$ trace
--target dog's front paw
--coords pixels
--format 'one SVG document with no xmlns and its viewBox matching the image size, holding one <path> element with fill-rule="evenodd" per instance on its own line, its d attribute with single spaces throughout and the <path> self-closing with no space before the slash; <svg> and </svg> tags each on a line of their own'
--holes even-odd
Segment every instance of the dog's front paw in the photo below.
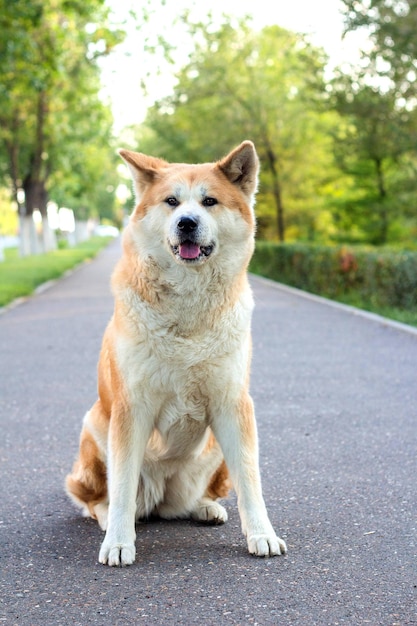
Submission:
<svg viewBox="0 0 417 626">
<path fill-rule="evenodd" d="M 253 534 L 248 537 L 248 548 L 250 553 L 257 556 L 266 557 L 274 556 L 284 554 L 288 551 L 284 541 L 273 533 L 268 534 Z"/>
<path fill-rule="evenodd" d="M 111 566 L 125 566 L 130 565 L 135 561 L 136 551 L 134 543 L 121 543 L 115 544 L 105 539 L 102 544 L 99 555 L 99 562 Z"/>
</svg>

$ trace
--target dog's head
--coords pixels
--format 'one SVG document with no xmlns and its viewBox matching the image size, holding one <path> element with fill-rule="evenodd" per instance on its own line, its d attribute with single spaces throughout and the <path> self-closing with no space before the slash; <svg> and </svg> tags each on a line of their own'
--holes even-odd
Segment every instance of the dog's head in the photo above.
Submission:
<svg viewBox="0 0 417 626">
<path fill-rule="evenodd" d="M 200 266 L 223 251 L 236 254 L 236 246 L 245 248 L 247 257 L 252 251 L 255 226 L 255 220 L 253 208 L 258 176 L 258 159 L 253 143 L 247 140 L 218 162 L 196 165 L 174 164 L 136 152 L 121 150 L 120 154 L 127 164 L 133 179 L 136 197 L 138 203 L 131 217 L 131 224 L 135 231 L 139 249 L 163 264 L 166 253 L 182 265 Z"/>
</svg>

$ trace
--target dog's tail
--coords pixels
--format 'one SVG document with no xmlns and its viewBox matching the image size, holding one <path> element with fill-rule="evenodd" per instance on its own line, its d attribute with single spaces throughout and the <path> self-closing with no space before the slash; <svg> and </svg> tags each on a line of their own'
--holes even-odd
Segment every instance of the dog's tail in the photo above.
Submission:
<svg viewBox="0 0 417 626">
<path fill-rule="evenodd" d="M 224 460 L 221 464 L 218 468 L 211 478 L 211 479 L 206 491 L 206 496 L 214 500 L 221 498 L 226 498 L 232 488 L 232 484 L 229 475 L 228 469 Z"/>
<path fill-rule="evenodd" d="M 97 504 L 107 499 L 107 474 L 105 462 L 102 459 L 96 441 L 84 425 L 81 434 L 79 455 L 73 467 L 72 473 L 66 477 L 66 492 L 76 505 L 82 508 L 85 515 L 97 518 L 94 508 Z"/>
<path fill-rule="evenodd" d="M 226 498 L 232 488 L 232 484 L 227 466 L 224 460 L 223 460 L 214 473 L 211 478 L 206 489 L 205 496 L 215 500 L 219 498 Z M 213 433 L 211 431 L 206 447 L 206 452 L 215 446 L 219 445 L 216 440 Z"/>
</svg>

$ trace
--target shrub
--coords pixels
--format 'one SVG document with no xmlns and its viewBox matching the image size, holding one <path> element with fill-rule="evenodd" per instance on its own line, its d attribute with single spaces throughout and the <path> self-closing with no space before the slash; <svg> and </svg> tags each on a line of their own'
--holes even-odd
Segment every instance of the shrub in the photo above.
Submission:
<svg viewBox="0 0 417 626">
<path fill-rule="evenodd" d="M 259 241 L 250 267 L 250 271 L 301 289 L 338 300 L 355 302 L 358 306 L 391 307 L 417 311 L 417 252 L 380 250 L 349 246 L 332 247 L 303 244 L 276 244 L 269 242 Z"/>
</svg>

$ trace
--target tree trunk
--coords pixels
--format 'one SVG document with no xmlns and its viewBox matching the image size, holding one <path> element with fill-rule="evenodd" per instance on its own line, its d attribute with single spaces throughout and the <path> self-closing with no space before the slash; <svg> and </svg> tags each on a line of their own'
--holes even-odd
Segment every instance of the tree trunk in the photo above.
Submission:
<svg viewBox="0 0 417 626">
<path fill-rule="evenodd" d="M 57 249 L 57 241 L 55 231 L 50 228 L 47 215 L 42 215 L 42 234 L 43 248 L 45 252 L 53 251 Z"/>
<path fill-rule="evenodd" d="M 47 212 L 47 207 L 48 195 L 45 186 L 45 181 L 34 179 L 30 173 L 23 181 L 23 187 L 25 194 L 25 203 L 26 215 L 32 215 L 34 210 L 39 210 L 42 216 L 46 216 Z"/>
<path fill-rule="evenodd" d="M 378 193 L 381 204 L 379 211 L 380 225 L 379 232 L 378 243 L 383 245 L 387 242 L 388 234 L 388 213 L 385 204 L 387 193 L 385 185 L 385 181 L 383 169 L 383 164 L 382 159 L 376 158 L 375 162 L 377 178 Z"/>
<path fill-rule="evenodd" d="M 88 225 L 88 221 L 76 220 L 75 223 L 75 232 L 74 230 L 75 239 L 77 243 L 81 243 L 88 240 L 90 236 L 89 234 Z"/>
<path fill-rule="evenodd" d="M 32 215 L 25 215 L 19 214 L 19 250 L 20 256 L 26 256 L 38 254 L 42 253 L 42 247 L 40 244 L 34 221 Z"/>
<path fill-rule="evenodd" d="M 37 105 L 36 128 L 36 138 L 33 151 L 31 157 L 28 171 L 23 180 L 22 184 L 25 195 L 24 209 L 22 206 L 23 217 L 26 219 L 21 220 L 22 234 L 24 241 L 21 247 L 22 254 L 35 254 L 46 251 L 52 239 L 48 236 L 49 226 L 46 226 L 46 231 L 42 227 L 42 232 L 39 238 L 33 220 L 33 214 L 35 210 L 39 211 L 42 217 L 43 226 L 47 219 L 47 208 L 48 196 L 46 188 L 46 180 L 48 175 L 45 170 L 44 153 L 45 129 L 45 119 L 47 111 L 47 106 L 46 93 L 41 90 L 38 95 Z"/>
<path fill-rule="evenodd" d="M 19 216 L 25 216 L 25 206 L 22 200 L 19 192 L 20 190 L 20 182 L 18 162 L 19 145 L 12 140 L 6 143 L 9 159 L 10 174 L 12 185 L 12 196 L 17 205 Z M 17 134 L 18 123 L 17 119 L 13 121 L 12 128 L 12 133 L 13 137 Z"/>
<path fill-rule="evenodd" d="M 281 190 L 278 173 L 276 166 L 276 156 L 272 149 L 268 146 L 267 151 L 267 159 L 270 171 L 272 175 L 272 186 L 277 215 L 277 229 L 279 241 L 283 242 L 285 239 L 284 207 L 283 207 Z"/>
<path fill-rule="evenodd" d="M 47 246 L 45 246 L 45 242 L 50 240 L 47 235 L 45 240 L 43 225 L 47 221 L 47 193 L 44 181 L 33 179 L 31 174 L 28 174 L 23 182 L 23 189 L 25 193 L 24 214 L 20 214 L 21 237 L 23 240 L 20 247 L 20 252 L 23 257 L 32 254 L 38 254 L 47 251 Z M 33 214 L 35 210 L 40 211 L 42 218 L 42 236 L 38 237 L 35 224 L 33 220 Z"/>
</svg>

